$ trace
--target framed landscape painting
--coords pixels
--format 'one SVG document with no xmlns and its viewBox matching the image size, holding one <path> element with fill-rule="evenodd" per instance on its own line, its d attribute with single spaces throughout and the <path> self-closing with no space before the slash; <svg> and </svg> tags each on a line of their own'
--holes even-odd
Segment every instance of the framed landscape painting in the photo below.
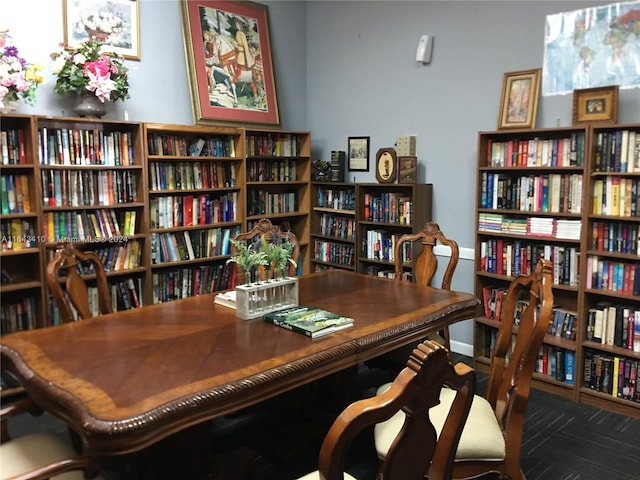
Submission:
<svg viewBox="0 0 640 480">
<path fill-rule="evenodd" d="M 242 123 L 279 125 L 279 118 L 268 22 L 268 10 L 266 6 L 251 2 L 240 2 L 204 0 L 198 1 L 182 0 L 183 31 L 194 118 L 195 123 Z"/>
<path fill-rule="evenodd" d="M 63 6 L 63 17 L 64 41 L 68 46 L 73 48 L 93 37 L 104 43 L 104 49 L 128 59 L 140 60 L 139 7 L 139 0 L 62 0 Z"/>
</svg>

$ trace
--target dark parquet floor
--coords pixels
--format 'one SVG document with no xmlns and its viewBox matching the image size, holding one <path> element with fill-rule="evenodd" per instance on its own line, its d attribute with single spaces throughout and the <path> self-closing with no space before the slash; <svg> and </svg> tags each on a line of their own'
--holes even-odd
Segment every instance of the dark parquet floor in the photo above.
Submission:
<svg viewBox="0 0 640 480">
<path fill-rule="evenodd" d="M 327 392 L 334 396 L 329 383 L 321 384 L 274 399 L 265 405 L 219 420 L 200 428 L 197 445 L 192 434 L 180 435 L 140 454 L 103 460 L 104 476 L 109 480 L 291 480 L 315 469 L 321 442 L 332 421 L 339 412 L 326 401 Z M 640 480 L 640 420 L 627 417 L 588 406 L 575 404 L 553 395 L 533 390 L 531 394 L 524 431 L 522 464 L 527 480 Z M 366 431 L 355 440 L 348 454 L 347 471 L 360 480 L 374 480 L 377 464 L 371 431 Z M 373 395 L 376 386 L 389 380 L 384 371 L 361 367 L 358 392 L 361 397 Z M 31 429 L 66 431 L 62 423 L 46 414 L 38 419 L 9 424 L 14 434 Z M 487 375 L 478 374 L 478 391 L 483 393 Z M 469 362 L 468 357 L 458 357 L 457 361 Z"/>
</svg>

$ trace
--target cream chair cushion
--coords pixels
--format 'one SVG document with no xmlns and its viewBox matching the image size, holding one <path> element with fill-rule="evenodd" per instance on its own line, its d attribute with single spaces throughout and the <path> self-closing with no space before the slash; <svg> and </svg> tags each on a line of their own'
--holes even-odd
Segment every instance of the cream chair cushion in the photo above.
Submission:
<svg viewBox="0 0 640 480">
<path fill-rule="evenodd" d="M 475 395 L 468 418 L 465 424 L 456 454 L 455 461 L 499 461 L 505 459 L 505 440 L 492 408 L 488 402 L 482 397 Z M 384 459 L 388 450 L 404 422 L 404 414 L 401 410 L 388 420 L 376 425 L 374 431 L 374 437 L 377 454 L 380 459 Z M 453 389 L 443 388 L 440 395 L 440 404 L 432 408 L 428 414 L 439 436 L 456 393 Z M 390 384 L 385 384 L 377 390 L 379 394 L 388 388 Z"/>
<path fill-rule="evenodd" d="M 320 478 L 319 471 L 316 471 L 299 478 L 298 480 L 320 480 Z M 347 480 L 357 480 L 353 477 L 347 473 L 344 473 L 344 479 Z"/>
<path fill-rule="evenodd" d="M 21 436 L 4 443 L 0 445 L 0 479 L 12 477 L 55 462 L 60 460 L 78 455 L 72 447 L 70 442 L 61 436 L 50 432 L 42 432 Z M 74 471 L 61 474 L 52 478 L 52 480 L 84 480 L 83 471 Z"/>
</svg>

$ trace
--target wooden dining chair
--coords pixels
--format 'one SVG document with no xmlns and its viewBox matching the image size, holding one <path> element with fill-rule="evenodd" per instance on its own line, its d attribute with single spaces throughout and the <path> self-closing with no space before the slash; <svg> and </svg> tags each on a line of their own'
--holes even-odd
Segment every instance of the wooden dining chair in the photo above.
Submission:
<svg viewBox="0 0 640 480">
<path fill-rule="evenodd" d="M 88 288 L 85 281 L 77 270 L 78 262 L 89 262 L 93 267 L 98 293 L 98 301 L 101 314 L 112 313 L 111 299 L 104 266 L 98 257 L 92 251 L 84 252 L 78 249 L 71 243 L 65 242 L 58 245 L 54 258 L 47 264 L 47 280 L 50 291 L 59 307 L 62 324 L 74 321 L 74 308 L 80 319 L 89 318 L 93 316 L 90 308 Z"/>
<path fill-rule="evenodd" d="M 459 258 L 459 250 L 457 242 L 444 236 L 436 222 L 427 222 L 419 233 L 402 235 L 398 240 L 394 248 L 395 270 L 395 279 L 400 281 L 404 279 L 403 270 L 404 265 L 402 253 L 408 244 L 420 242 L 422 250 L 415 259 L 415 266 L 413 279 L 417 284 L 431 286 L 438 267 L 438 259 L 432 250 L 439 243 L 450 248 L 450 256 L 442 278 L 440 288 L 450 290 L 453 277 Z M 446 326 L 440 333 L 446 347 L 450 352 L 450 341 L 449 330 Z"/>
<path fill-rule="evenodd" d="M 485 397 L 475 396 L 456 452 L 452 478 L 459 479 L 478 478 L 488 474 L 494 474 L 503 479 L 525 479 L 521 469 L 521 446 L 524 418 L 530 391 L 532 376 L 540 347 L 552 317 L 553 296 L 552 291 L 552 264 L 544 259 L 540 259 L 531 275 L 517 277 L 510 284 L 503 306 L 503 316 L 498 332 L 496 344 L 492 353 L 487 388 Z M 374 437 L 377 454 L 382 461 L 387 457 L 397 432 L 403 427 L 403 413 L 375 426 Z M 430 409 L 430 417 L 437 429 L 447 414 L 452 396 L 448 389 L 442 389 L 439 406 Z M 525 299 L 529 302 L 521 314 L 516 338 L 512 340 L 517 301 Z"/>
<path fill-rule="evenodd" d="M 247 241 L 254 242 L 263 238 L 269 243 L 280 244 L 284 242 L 291 242 L 294 247 L 292 255 L 293 260 L 298 262 L 300 251 L 300 245 L 297 237 L 292 231 L 283 231 L 280 226 L 274 226 L 270 220 L 266 218 L 262 218 L 256 223 L 252 229 L 246 232 L 238 234 L 235 238 L 236 241 Z M 244 274 L 239 267 L 236 271 L 237 284 L 244 284 Z M 264 268 L 260 268 L 261 278 L 264 279 L 265 273 Z"/>
<path fill-rule="evenodd" d="M 98 478 L 100 471 L 100 466 L 94 458 L 76 453 L 70 442 L 61 435 L 50 432 L 43 432 L 31 433 L 11 438 L 8 423 L 11 418 L 24 414 L 40 415 L 43 411 L 27 397 L 14 402 L 4 403 L 0 409 L 0 479 L 38 480 L 51 478 L 53 480 L 77 480 Z"/>
<path fill-rule="evenodd" d="M 397 431 L 377 476 L 377 480 L 419 480 L 428 472 L 432 480 L 449 479 L 455 451 L 474 396 L 475 372 L 465 364 L 452 365 L 446 348 L 435 342 L 427 340 L 414 349 L 405 367 L 390 385 L 374 397 L 357 401 L 348 406 L 333 423 L 322 444 L 319 457 L 319 470 L 301 478 L 305 480 L 320 478 L 327 480 L 342 480 L 345 460 L 351 441 L 365 428 L 390 418 L 399 413 L 403 413 L 403 427 Z M 438 404 L 440 392 L 444 387 L 452 392 L 451 410 L 438 436 L 431 417 L 430 408 Z M 343 478 L 354 478 L 346 474 Z"/>
</svg>

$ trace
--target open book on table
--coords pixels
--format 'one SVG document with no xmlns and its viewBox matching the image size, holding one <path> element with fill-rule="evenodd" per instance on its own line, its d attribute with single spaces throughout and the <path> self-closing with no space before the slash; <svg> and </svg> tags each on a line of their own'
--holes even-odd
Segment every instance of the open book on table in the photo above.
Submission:
<svg viewBox="0 0 640 480">
<path fill-rule="evenodd" d="M 314 338 L 326 335 L 336 331 L 354 326 L 354 320 L 336 313 L 314 307 L 299 305 L 268 313 L 263 316 L 264 321 L 305 335 Z"/>
</svg>

